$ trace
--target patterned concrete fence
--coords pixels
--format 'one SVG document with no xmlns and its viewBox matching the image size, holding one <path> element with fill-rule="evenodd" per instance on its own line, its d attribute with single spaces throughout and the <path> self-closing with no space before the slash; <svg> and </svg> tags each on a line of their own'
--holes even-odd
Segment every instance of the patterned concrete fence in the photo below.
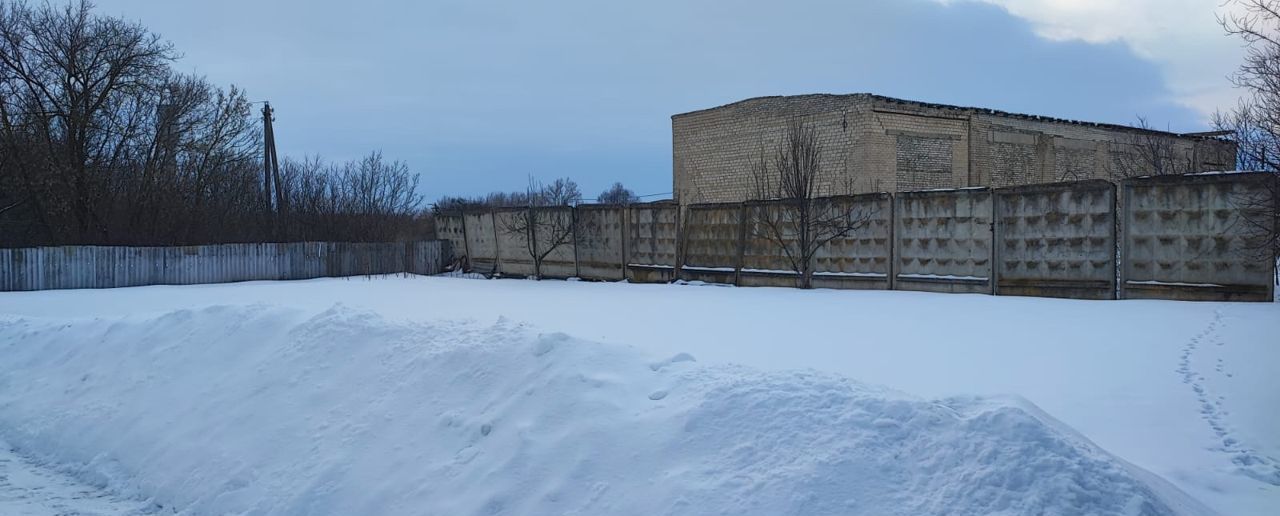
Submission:
<svg viewBox="0 0 1280 516">
<path fill-rule="evenodd" d="M 436 222 L 436 230 L 437 238 L 449 241 L 456 257 L 461 258 L 469 256 L 468 245 L 466 239 L 466 233 L 464 225 L 464 218 L 459 215 L 457 216 L 447 216 L 437 217 Z"/>
<path fill-rule="evenodd" d="M 465 249 L 465 259 L 471 270 L 492 274 L 498 272 L 498 263 L 497 236 L 494 213 L 469 213 L 462 216 L 463 221 Z"/>
<path fill-rule="evenodd" d="M 893 288 L 903 290 L 984 293 L 992 293 L 992 192 L 985 188 L 910 192 L 895 195 L 895 208 Z"/>
<path fill-rule="evenodd" d="M 1116 207 L 1115 186 L 1104 179 L 1080 182 L 1025 186 L 997 189 L 995 196 L 995 256 L 997 294 L 1076 298 L 1081 299 L 1114 299 L 1116 290 Z"/>
<path fill-rule="evenodd" d="M 837 199 L 837 204 L 848 204 L 853 215 L 861 219 L 862 225 L 845 237 L 834 240 L 816 252 L 814 270 L 814 286 L 828 288 L 889 289 L 892 257 L 893 203 L 892 197 L 886 193 L 862 195 Z"/>
<path fill-rule="evenodd" d="M 1270 198 L 1269 182 L 1278 180 L 1271 173 L 1162 176 L 1130 180 L 1123 183 L 1125 215 L 1124 225 L 1122 297 L 1128 299 L 1151 298 L 1197 300 L 1270 301 L 1274 298 L 1275 261 L 1252 250 L 1250 239 L 1260 231 L 1275 231 L 1273 226 L 1276 200 Z"/>
<path fill-rule="evenodd" d="M 1229 174 L 1148 178 L 1125 182 L 1121 200 L 1114 185 L 1102 180 L 1046 184 L 997 189 L 973 188 L 827 198 L 839 209 L 855 212 L 866 224 L 819 249 L 813 261 L 814 287 L 888 289 L 1099 299 L 1142 298 L 1270 301 L 1274 295 L 1275 263 L 1250 252 L 1250 238 L 1258 231 L 1256 207 L 1275 206 L 1267 188 L 1274 175 L 1233 173 Z M 574 238 L 550 256 L 543 275 L 641 282 L 665 282 L 681 279 L 754 286 L 797 286 L 799 278 L 788 258 L 760 221 L 785 213 L 778 201 L 678 206 L 671 204 L 565 207 L 556 212 L 574 222 Z M 464 244 L 473 271 L 528 275 L 533 269 L 521 236 L 501 232 L 507 212 L 500 211 L 440 221 L 444 237 Z M 794 236 L 783 237 L 795 249 Z"/>
<path fill-rule="evenodd" d="M 542 257 L 541 276 L 551 278 L 568 278 L 576 275 L 574 234 L 574 211 L 571 207 L 534 208 L 533 210 L 515 208 L 498 211 L 494 213 L 497 238 L 498 272 L 505 275 L 528 276 L 535 274 L 535 257 Z M 529 237 L 529 226 L 532 226 L 534 242 L 530 246 Z"/>
<path fill-rule="evenodd" d="M 780 235 L 789 246 L 795 246 L 795 237 L 791 224 L 786 223 L 787 212 L 778 201 L 753 201 L 743 205 L 744 228 L 742 235 L 744 240 L 740 248 L 742 253 L 741 268 L 738 272 L 738 284 L 745 286 L 768 286 L 791 287 L 800 286 L 799 278 L 786 254 L 779 251 L 778 239 Z M 772 228 L 764 221 L 780 221 L 777 229 Z M 775 230 L 782 235 L 774 234 Z"/>
<path fill-rule="evenodd" d="M 830 198 L 832 213 L 849 215 L 858 225 L 848 234 L 836 237 L 816 251 L 813 261 L 813 286 L 821 288 L 888 289 L 891 250 L 892 200 L 888 193 Z M 795 234 L 796 225 L 786 222 L 788 214 L 780 201 L 747 203 L 742 263 L 738 284 L 745 286 L 796 286 L 801 283 L 792 262 L 780 249 L 779 238 L 797 255 L 801 249 Z M 779 221 L 778 236 L 763 220 Z"/>
<path fill-rule="evenodd" d="M 498 257 L 496 271 L 503 275 L 528 276 L 534 273 L 533 259 L 530 254 L 528 237 L 526 231 L 512 227 L 519 224 L 518 219 L 523 213 L 523 209 L 509 209 L 495 212 L 492 217 L 496 235 L 496 250 Z"/>
<path fill-rule="evenodd" d="M 681 233 L 682 257 L 679 275 L 685 279 L 721 283 L 737 283 L 737 276 L 742 264 L 743 224 L 744 205 L 738 204 L 707 204 L 690 206 L 685 210 Z"/>
<path fill-rule="evenodd" d="M 679 208 L 673 204 L 656 204 L 652 205 L 634 205 L 627 208 L 627 235 L 625 241 L 627 261 L 627 279 L 637 282 L 665 282 L 675 280 L 678 250 L 679 228 Z"/>
<path fill-rule="evenodd" d="M 452 257 L 449 241 L 405 243 L 287 243 L 231 244 L 177 247 L 126 247 L 82 246 L 0 249 L 0 291 L 19 291 L 219 283 L 255 280 L 286 280 L 398 273 L 433 274 L 441 272 Z"/>
<path fill-rule="evenodd" d="M 578 275 L 584 279 L 603 280 L 621 280 L 626 278 L 625 266 L 626 262 L 625 230 L 626 214 L 623 207 L 611 205 L 582 205 L 576 209 L 575 244 L 577 253 Z"/>
</svg>

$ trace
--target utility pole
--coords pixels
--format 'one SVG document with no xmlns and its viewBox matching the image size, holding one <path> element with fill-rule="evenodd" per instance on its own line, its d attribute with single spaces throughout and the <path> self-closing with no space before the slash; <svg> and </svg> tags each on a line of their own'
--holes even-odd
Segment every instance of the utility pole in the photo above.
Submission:
<svg viewBox="0 0 1280 516">
<path fill-rule="evenodd" d="M 268 213 L 274 213 L 277 219 L 288 213 L 288 199 L 280 175 L 278 157 L 275 143 L 273 126 L 274 112 L 269 103 L 265 101 L 263 109 L 264 145 L 264 187 L 265 203 Z M 273 210 L 273 189 L 275 197 Z"/>
<path fill-rule="evenodd" d="M 264 104 L 262 111 L 263 116 L 264 138 L 264 205 L 268 214 L 274 213 L 273 198 L 272 154 L 271 149 L 274 147 L 272 125 L 272 110 L 268 102 Z"/>
</svg>

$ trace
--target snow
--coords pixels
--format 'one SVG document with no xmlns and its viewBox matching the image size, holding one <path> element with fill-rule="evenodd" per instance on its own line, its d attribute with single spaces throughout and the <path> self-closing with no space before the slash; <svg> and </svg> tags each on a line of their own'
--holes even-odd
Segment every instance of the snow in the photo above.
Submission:
<svg viewBox="0 0 1280 516">
<path fill-rule="evenodd" d="M 714 267 L 692 266 L 687 265 L 680 267 L 684 270 L 699 272 L 734 272 L 737 270 L 732 267 Z"/>
<path fill-rule="evenodd" d="M 813 271 L 814 277 L 847 277 L 870 278 L 884 278 L 888 276 L 882 273 L 866 272 L 849 272 L 827 271 Z M 798 276 L 797 272 L 793 270 L 765 269 L 743 268 L 742 273 L 787 275 Z"/>
<path fill-rule="evenodd" d="M 1204 287 L 1208 288 L 1217 287 L 1224 287 L 1220 284 L 1206 283 L 1167 282 L 1154 280 L 1127 280 L 1126 284 L 1143 285 L 1172 286 L 1193 287 Z"/>
<path fill-rule="evenodd" d="M 740 271 L 744 273 L 761 274 L 766 274 L 789 275 L 795 276 L 799 274 L 795 270 L 767 269 L 748 268 L 744 268 Z"/>
<path fill-rule="evenodd" d="M 959 281 L 986 281 L 990 278 L 977 276 L 963 275 L 949 275 L 927 274 L 915 274 L 910 273 L 906 274 L 897 274 L 898 279 L 925 280 L 936 280 Z"/>
<path fill-rule="evenodd" d="M 651 264 L 647 264 L 629 263 L 627 267 L 655 268 L 653 269 L 674 269 L 674 266 L 669 265 Z"/>
<path fill-rule="evenodd" d="M 1064 300 L 879 291 L 844 291 L 432 278 L 405 278 L 15 293 L 0 294 L 0 438 L 42 463 L 56 464 L 120 495 L 143 497 L 197 514 L 260 510 L 266 513 L 473 514 L 502 509 L 511 514 L 634 513 L 881 514 L 990 513 L 1201 514 L 1197 499 L 1222 514 L 1271 514 L 1280 501 L 1280 414 L 1274 371 L 1280 368 L 1280 306 L 1268 304 Z"/>
<path fill-rule="evenodd" d="M 814 272 L 814 276 L 845 277 L 881 278 L 886 278 L 888 274 L 869 272 L 845 272 L 823 271 Z"/>
<path fill-rule="evenodd" d="M 122 499 L 107 492 L 99 486 L 90 485 L 31 461 L 15 453 L 7 443 L 0 441 L 0 514 L 7 516 L 58 516 L 81 515 L 106 516 L 131 516 L 157 513 L 159 508 L 142 501 Z"/>
</svg>

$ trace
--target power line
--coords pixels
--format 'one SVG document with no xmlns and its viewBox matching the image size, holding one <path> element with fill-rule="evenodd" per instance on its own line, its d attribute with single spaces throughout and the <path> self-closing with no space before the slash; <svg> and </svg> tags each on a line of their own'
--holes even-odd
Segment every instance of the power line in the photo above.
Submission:
<svg viewBox="0 0 1280 516">
<path fill-rule="evenodd" d="M 674 193 L 672 192 L 666 192 L 662 193 L 659 193 L 643 195 L 638 195 L 635 197 L 642 198 L 665 196 L 671 195 Z"/>
</svg>

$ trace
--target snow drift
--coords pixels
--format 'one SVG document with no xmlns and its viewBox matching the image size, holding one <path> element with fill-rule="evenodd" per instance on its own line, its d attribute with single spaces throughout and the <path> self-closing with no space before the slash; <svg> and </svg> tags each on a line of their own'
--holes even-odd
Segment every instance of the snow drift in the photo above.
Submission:
<svg viewBox="0 0 1280 516">
<path fill-rule="evenodd" d="M 817 372 L 765 372 L 741 367 L 700 365 L 686 353 L 655 361 L 628 347 L 580 341 L 562 334 L 539 334 L 509 320 L 408 323 L 338 305 L 312 318 L 297 310 L 266 306 L 219 306 L 143 318 L 68 320 L 7 317 L 0 324 L 0 435 L 22 453 L 109 489 L 187 514 L 957 514 L 1204 514 L 1208 511 L 1156 477 L 1117 459 L 1021 400 L 981 398 L 924 400 Z"/>
</svg>

